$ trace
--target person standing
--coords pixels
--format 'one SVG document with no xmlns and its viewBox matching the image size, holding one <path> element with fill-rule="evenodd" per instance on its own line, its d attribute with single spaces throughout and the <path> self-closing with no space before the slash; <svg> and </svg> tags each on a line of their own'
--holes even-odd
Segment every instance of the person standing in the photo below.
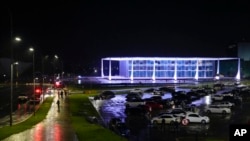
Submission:
<svg viewBox="0 0 250 141">
<path fill-rule="evenodd" d="M 60 100 L 58 99 L 56 103 L 58 107 L 58 111 L 60 111 Z"/>
<path fill-rule="evenodd" d="M 165 131 L 165 125 L 166 127 L 165 123 L 166 125 L 165 118 L 162 118 L 161 125 L 162 131 Z"/>
<path fill-rule="evenodd" d="M 61 98 L 63 98 L 63 90 L 61 90 Z"/>
</svg>

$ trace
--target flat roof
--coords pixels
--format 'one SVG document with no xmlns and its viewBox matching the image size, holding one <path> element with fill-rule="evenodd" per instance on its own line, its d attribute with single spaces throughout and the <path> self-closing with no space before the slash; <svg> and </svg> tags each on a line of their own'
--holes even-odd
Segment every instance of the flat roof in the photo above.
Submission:
<svg viewBox="0 0 250 141">
<path fill-rule="evenodd" d="M 116 61 L 129 60 L 235 60 L 240 58 L 224 57 L 219 58 L 221 57 L 105 57 L 107 58 L 102 58 L 102 60 L 112 60 Z"/>
</svg>

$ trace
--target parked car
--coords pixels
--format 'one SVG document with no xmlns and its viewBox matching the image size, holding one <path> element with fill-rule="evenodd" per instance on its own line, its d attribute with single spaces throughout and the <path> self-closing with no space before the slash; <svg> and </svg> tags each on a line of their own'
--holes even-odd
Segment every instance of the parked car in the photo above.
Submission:
<svg viewBox="0 0 250 141">
<path fill-rule="evenodd" d="M 153 93 L 153 95 L 161 95 L 159 96 L 164 95 L 164 92 L 160 90 L 154 90 Z"/>
<path fill-rule="evenodd" d="M 175 89 L 172 87 L 160 87 L 159 90 L 167 93 L 171 93 L 175 92 Z"/>
<path fill-rule="evenodd" d="M 139 106 L 135 106 L 137 107 L 126 107 L 125 110 L 125 114 L 128 116 L 142 116 L 146 115 L 149 111 L 146 109 Z"/>
<path fill-rule="evenodd" d="M 146 93 L 152 93 L 157 89 L 153 88 L 149 88 L 144 91 Z"/>
<path fill-rule="evenodd" d="M 223 83 L 215 83 L 213 86 L 213 87 L 216 91 L 221 90 L 223 90 L 225 86 Z"/>
<path fill-rule="evenodd" d="M 185 114 L 184 119 L 187 119 L 189 123 L 200 123 L 204 124 L 209 123 L 210 120 L 208 116 L 201 116 L 200 114 L 192 112 L 186 112 L 186 116 Z"/>
<path fill-rule="evenodd" d="M 103 99 L 110 99 L 114 97 L 115 97 L 115 93 L 112 91 L 103 91 L 99 96 Z"/>
<path fill-rule="evenodd" d="M 207 92 L 209 94 L 216 94 L 217 90 L 214 88 L 208 87 L 204 87 L 203 90 Z"/>
<path fill-rule="evenodd" d="M 171 109 L 166 112 L 161 113 L 158 115 L 168 114 L 172 114 L 178 117 L 184 117 L 186 115 L 186 111 L 181 108 L 173 108 L 175 109 Z"/>
<path fill-rule="evenodd" d="M 148 101 L 144 104 L 150 107 L 154 110 L 158 110 L 163 109 L 163 105 L 157 102 L 153 101 Z"/>
<path fill-rule="evenodd" d="M 144 92 L 140 89 L 137 88 L 132 90 L 131 89 L 130 93 L 137 93 L 142 95 L 143 93 Z"/>
<path fill-rule="evenodd" d="M 133 91 L 133 93 L 131 92 L 126 95 L 127 100 L 132 99 L 141 99 L 142 97 L 142 95 L 138 93 L 134 93 Z"/>
<path fill-rule="evenodd" d="M 198 90 L 196 91 L 200 96 L 201 97 L 208 95 L 208 92 L 203 89 Z"/>
<path fill-rule="evenodd" d="M 224 97 L 223 95 L 219 94 L 214 94 L 216 95 L 212 95 L 211 98 L 212 100 L 217 101 L 222 101 Z"/>
<path fill-rule="evenodd" d="M 126 138 L 128 138 L 130 135 L 130 130 L 128 126 L 127 127 L 126 123 L 120 122 L 120 124 L 119 122 L 115 128 L 115 131 L 120 135 Z"/>
<path fill-rule="evenodd" d="M 223 107 L 232 108 L 235 104 L 228 101 L 223 101 L 219 102 L 216 102 L 211 105 L 215 105 L 220 107 Z"/>
<path fill-rule="evenodd" d="M 28 102 L 29 98 L 28 100 L 28 96 L 24 95 L 19 95 L 18 98 L 18 102 L 19 104 L 23 104 L 27 102 Z"/>
<path fill-rule="evenodd" d="M 227 114 L 231 113 L 231 109 L 230 108 L 222 107 L 215 105 L 210 105 L 207 107 L 205 107 L 204 111 L 209 114 L 212 113 L 216 113 Z"/>
<path fill-rule="evenodd" d="M 180 117 L 176 116 L 172 114 L 162 114 L 164 115 L 160 115 L 152 118 L 151 121 L 152 124 L 161 124 L 164 118 L 166 124 L 174 124 L 176 122 L 180 123 L 181 120 Z"/>
<path fill-rule="evenodd" d="M 145 101 L 141 99 L 131 99 L 133 100 L 126 101 L 125 104 L 126 107 L 135 107 L 139 105 L 145 105 Z"/>
</svg>

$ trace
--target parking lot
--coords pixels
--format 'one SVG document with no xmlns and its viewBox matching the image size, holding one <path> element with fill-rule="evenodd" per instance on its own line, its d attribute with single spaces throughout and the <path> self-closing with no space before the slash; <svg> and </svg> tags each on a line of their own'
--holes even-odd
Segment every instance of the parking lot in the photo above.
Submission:
<svg viewBox="0 0 250 141">
<path fill-rule="evenodd" d="M 183 125 L 183 123 L 179 123 L 178 126 L 171 125 L 167 125 L 163 127 L 161 123 L 157 125 L 152 124 L 151 119 L 157 115 L 162 112 L 168 111 L 169 107 L 156 110 L 151 110 L 150 115 L 144 116 L 129 116 L 126 112 L 126 96 L 129 94 L 125 92 L 117 94 L 113 98 L 105 100 L 93 100 L 92 102 L 95 107 L 100 114 L 104 122 L 107 127 L 111 119 L 115 118 L 119 119 L 127 125 L 130 132 L 128 139 L 132 141 L 133 140 L 141 140 L 145 141 L 158 140 L 162 140 L 179 138 L 190 138 L 190 140 L 196 140 L 209 137 L 221 139 L 228 139 L 229 135 L 229 128 L 230 124 L 241 123 L 246 124 L 250 118 L 250 113 L 247 109 L 250 103 L 243 101 L 242 103 L 238 103 L 233 107 L 229 109 L 231 109 L 231 113 L 224 114 L 220 113 L 216 114 L 210 113 L 204 109 L 213 103 L 212 96 L 215 94 L 209 94 L 198 99 L 192 101 L 189 105 L 195 105 L 201 115 L 210 117 L 210 122 L 206 124 L 196 123 L 188 123 L 187 125 Z M 148 89 L 143 89 L 142 99 L 146 100 L 147 99 L 153 96 L 152 92 L 144 92 Z M 225 87 L 225 89 L 217 91 L 216 94 L 222 94 L 235 88 L 233 84 L 232 86 Z M 168 92 L 161 94 L 162 99 L 172 99 L 172 94 Z M 189 92 L 191 88 L 175 87 L 175 92 L 180 91 Z M 178 105 L 174 105 L 175 109 Z"/>
</svg>

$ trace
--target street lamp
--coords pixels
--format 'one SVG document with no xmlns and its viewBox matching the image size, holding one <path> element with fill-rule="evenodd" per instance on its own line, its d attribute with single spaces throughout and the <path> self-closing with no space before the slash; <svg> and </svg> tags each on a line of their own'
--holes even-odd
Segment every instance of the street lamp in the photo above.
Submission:
<svg viewBox="0 0 250 141">
<path fill-rule="evenodd" d="M 33 68 L 33 73 L 32 71 L 33 78 L 32 76 L 33 84 L 33 98 L 34 96 L 33 102 L 34 114 L 35 116 L 35 73 L 34 75 L 35 69 L 35 49 L 31 47 L 30 46 L 29 51 L 32 52 L 33 57 L 32 55 L 33 59 L 32 58 L 33 62 L 32 60 Z"/>
<path fill-rule="evenodd" d="M 62 79 L 64 74 L 63 68 L 64 66 L 63 65 L 63 61 L 60 59 L 59 61 L 59 57 L 56 55 L 54 56 L 57 61 L 58 66 L 59 64 L 58 72 L 59 70 L 59 74 L 61 74 L 61 77 Z M 61 70 L 61 73 L 60 72 Z"/>
<path fill-rule="evenodd" d="M 44 84 L 45 82 L 44 81 L 46 77 L 45 76 L 45 67 L 44 69 L 45 65 L 45 63 L 44 65 L 45 60 L 47 60 L 49 56 L 47 55 L 46 55 L 42 57 L 42 93 L 43 97 L 42 102 L 44 102 Z"/>
<path fill-rule="evenodd" d="M 12 126 L 13 120 L 12 116 L 13 108 L 13 67 L 16 63 L 17 65 L 17 62 L 13 62 L 14 59 L 13 54 L 13 47 L 12 34 L 11 37 L 11 41 L 10 45 L 11 49 L 11 59 L 10 63 L 11 75 L 10 73 L 11 77 L 11 79 L 10 86 L 11 84 L 10 88 L 11 86 L 10 97 L 10 126 Z M 16 37 L 14 41 L 19 42 L 21 41 L 21 38 L 17 37 Z"/>
</svg>

